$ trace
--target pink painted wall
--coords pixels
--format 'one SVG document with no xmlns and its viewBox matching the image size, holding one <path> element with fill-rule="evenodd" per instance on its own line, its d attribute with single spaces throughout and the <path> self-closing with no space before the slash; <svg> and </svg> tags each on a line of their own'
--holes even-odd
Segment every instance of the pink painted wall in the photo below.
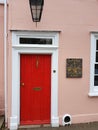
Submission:
<svg viewBox="0 0 98 130">
<path fill-rule="evenodd" d="M 61 122 L 62 116 L 67 113 L 71 115 L 72 117 L 72 122 L 75 123 L 94 121 L 98 121 L 98 97 L 92 97 L 92 98 L 88 96 L 90 84 L 90 32 L 93 31 L 97 31 L 98 33 L 98 0 L 61 0 L 63 1 L 57 0 L 45 0 L 43 13 L 41 21 L 37 26 L 37 28 L 35 22 L 32 22 L 30 10 L 28 0 L 16 0 L 18 1 L 13 0 L 9 0 L 9 10 L 8 15 L 9 13 L 8 29 L 11 30 L 38 30 L 57 31 L 61 31 L 59 37 L 59 106 L 59 110 L 60 124 Z M 77 79 L 72 79 L 66 78 L 66 59 L 69 58 L 82 58 L 83 60 L 83 74 L 82 78 Z M 9 94 L 10 95 L 11 89 L 11 79 L 9 78 L 10 79 L 8 85 L 10 89 Z M 9 61 L 9 73 L 11 68 L 11 64 Z M 11 111 L 11 107 L 10 109 L 11 103 L 9 106 L 9 111 Z M 9 97 L 9 102 L 11 102 L 10 100 L 10 96 Z M 10 47 L 9 45 L 10 49 L 11 51 L 11 45 Z M 9 59 L 11 58 L 11 54 L 10 56 Z M 9 50 L 10 55 L 11 53 Z M 10 118 L 10 113 L 9 116 Z"/>
<path fill-rule="evenodd" d="M 0 5 L 0 115 L 4 114 L 4 66 L 3 53 L 4 53 L 3 51 L 4 47 L 3 49 L 3 44 L 4 40 L 3 42 L 4 36 L 4 9 L 3 5 Z"/>
</svg>

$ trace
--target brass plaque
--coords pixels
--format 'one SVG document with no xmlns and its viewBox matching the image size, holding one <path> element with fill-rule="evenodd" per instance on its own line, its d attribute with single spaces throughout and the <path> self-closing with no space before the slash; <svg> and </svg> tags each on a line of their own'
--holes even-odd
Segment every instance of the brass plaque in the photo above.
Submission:
<svg viewBox="0 0 98 130">
<path fill-rule="evenodd" d="M 82 76 L 82 59 L 70 58 L 71 59 L 67 59 L 66 62 L 66 77 L 69 78 L 81 78 Z"/>
</svg>

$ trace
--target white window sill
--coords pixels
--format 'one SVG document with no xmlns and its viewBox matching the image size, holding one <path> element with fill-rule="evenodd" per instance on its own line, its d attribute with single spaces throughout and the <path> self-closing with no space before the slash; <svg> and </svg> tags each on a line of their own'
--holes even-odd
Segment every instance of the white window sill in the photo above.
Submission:
<svg viewBox="0 0 98 130">
<path fill-rule="evenodd" d="M 90 92 L 88 95 L 91 97 L 95 97 L 98 96 L 98 92 Z"/>
<path fill-rule="evenodd" d="M 0 4 L 4 4 L 4 0 L 0 0 Z"/>
</svg>

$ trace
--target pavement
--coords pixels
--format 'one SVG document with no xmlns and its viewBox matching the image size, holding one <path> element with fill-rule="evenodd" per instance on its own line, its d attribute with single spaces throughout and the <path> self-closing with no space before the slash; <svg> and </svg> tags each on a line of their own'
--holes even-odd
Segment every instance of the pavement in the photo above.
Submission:
<svg viewBox="0 0 98 130">
<path fill-rule="evenodd" d="M 77 124 L 73 124 L 68 126 L 61 126 L 56 128 L 55 126 L 55 128 L 51 127 L 44 127 L 30 128 L 20 128 L 17 130 L 98 130 L 98 122 L 94 122 L 92 123 Z"/>
<path fill-rule="evenodd" d="M 3 130 L 4 126 L 4 116 L 0 116 L 0 130 Z"/>
<path fill-rule="evenodd" d="M 73 124 L 69 126 L 65 126 L 55 127 L 42 127 L 44 126 L 39 127 L 27 128 L 20 128 L 17 130 L 98 130 L 98 122 L 92 122 L 94 123 L 90 123 L 78 124 Z M 5 128 L 1 129 L 0 130 L 9 130 L 7 128 L 3 129 Z"/>
</svg>

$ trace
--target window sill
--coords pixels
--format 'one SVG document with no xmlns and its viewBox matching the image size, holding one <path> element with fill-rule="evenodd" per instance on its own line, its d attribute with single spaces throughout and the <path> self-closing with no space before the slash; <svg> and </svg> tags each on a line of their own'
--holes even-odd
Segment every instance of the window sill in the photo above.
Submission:
<svg viewBox="0 0 98 130">
<path fill-rule="evenodd" d="M 87 96 L 93 97 L 97 97 L 98 96 L 98 92 L 91 92 L 87 94 L 89 95 Z"/>
<path fill-rule="evenodd" d="M 4 0 L 0 0 L 0 4 L 4 4 Z"/>
</svg>

